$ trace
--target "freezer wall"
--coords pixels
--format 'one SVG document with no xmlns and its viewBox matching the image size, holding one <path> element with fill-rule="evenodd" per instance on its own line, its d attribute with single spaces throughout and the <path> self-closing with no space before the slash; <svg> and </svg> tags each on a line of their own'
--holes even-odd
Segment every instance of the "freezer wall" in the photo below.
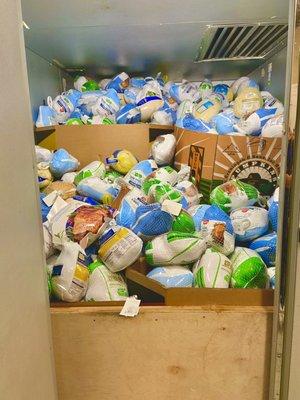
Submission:
<svg viewBox="0 0 300 400">
<path fill-rule="evenodd" d="M 54 97 L 63 91 L 63 83 L 62 79 L 64 78 L 68 80 L 70 78 L 62 70 L 48 61 L 26 48 L 26 53 L 28 76 L 30 93 L 31 105 L 33 120 L 36 121 L 39 106 L 46 102 L 48 96 Z"/>
<path fill-rule="evenodd" d="M 287 55 L 287 48 L 284 48 L 269 59 L 260 67 L 248 75 L 259 83 L 261 89 L 266 90 L 270 92 L 281 101 L 284 102 L 285 86 L 286 63 Z"/>
</svg>

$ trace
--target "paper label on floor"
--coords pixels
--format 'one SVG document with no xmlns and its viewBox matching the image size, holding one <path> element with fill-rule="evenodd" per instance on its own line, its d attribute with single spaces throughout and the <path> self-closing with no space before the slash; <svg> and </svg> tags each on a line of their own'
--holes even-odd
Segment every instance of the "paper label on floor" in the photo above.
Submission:
<svg viewBox="0 0 300 400">
<path fill-rule="evenodd" d="M 137 299 L 137 297 L 136 296 L 132 296 L 127 298 L 123 307 L 120 313 L 121 316 L 129 317 L 133 317 L 137 315 L 138 315 L 140 306 L 141 300 Z"/>
</svg>

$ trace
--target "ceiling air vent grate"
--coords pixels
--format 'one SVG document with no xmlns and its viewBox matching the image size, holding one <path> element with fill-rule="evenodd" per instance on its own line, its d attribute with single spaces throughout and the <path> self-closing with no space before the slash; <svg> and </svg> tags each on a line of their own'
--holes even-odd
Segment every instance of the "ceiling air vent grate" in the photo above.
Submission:
<svg viewBox="0 0 300 400">
<path fill-rule="evenodd" d="M 253 25 L 217 26 L 209 26 L 205 33 L 200 45 L 198 56 L 195 61 L 200 62 L 228 60 L 263 59 L 267 58 L 285 46 L 287 42 L 288 28 L 288 24 L 255 24 Z"/>
</svg>

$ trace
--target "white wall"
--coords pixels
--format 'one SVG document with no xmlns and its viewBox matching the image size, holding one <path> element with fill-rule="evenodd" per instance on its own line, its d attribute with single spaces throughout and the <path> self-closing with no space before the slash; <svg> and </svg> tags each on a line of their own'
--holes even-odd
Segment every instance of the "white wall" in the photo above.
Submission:
<svg viewBox="0 0 300 400">
<path fill-rule="evenodd" d="M 0 197 L 1 222 L 0 227 L 0 291 L 1 295 L 0 314 L 0 398 L 4 400 L 56 400 L 56 395 L 52 351 L 50 317 L 42 234 L 35 166 L 33 132 L 30 109 L 20 3 L 20 0 L 0 0 L 1 23 L 0 28 L 0 86 L 1 90 L 0 103 L 0 168 L 1 172 Z"/>
<path fill-rule="evenodd" d="M 36 121 L 39 106 L 45 104 L 48 96 L 55 97 L 63 91 L 62 79 L 65 78 L 67 81 L 67 89 L 70 85 L 70 77 L 62 70 L 56 66 L 27 48 L 26 49 L 26 55 L 28 75 L 28 80 L 30 91 L 30 95 L 32 114 L 33 120 Z"/>
<path fill-rule="evenodd" d="M 285 92 L 285 82 L 286 68 L 287 52 L 287 48 L 284 48 L 268 60 L 260 67 L 253 71 L 249 76 L 258 82 L 261 90 L 266 90 L 272 93 L 272 95 L 279 99 L 280 101 L 284 102 Z M 268 70 L 270 63 L 272 66 L 272 71 L 269 80 Z"/>
</svg>

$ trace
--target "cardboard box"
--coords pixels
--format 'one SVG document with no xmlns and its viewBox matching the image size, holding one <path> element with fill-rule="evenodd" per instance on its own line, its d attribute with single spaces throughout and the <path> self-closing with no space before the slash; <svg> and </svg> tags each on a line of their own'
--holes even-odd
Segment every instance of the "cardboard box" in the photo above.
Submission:
<svg viewBox="0 0 300 400">
<path fill-rule="evenodd" d="M 81 166 L 85 166 L 92 161 L 100 159 L 104 161 L 105 157 L 110 156 L 116 149 L 128 149 L 140 160 L 148 158 L 151 144 L 159 135 L 173 132 L 173 127 L 145 124 L 121 125 L 115 125 L 94 125 L 72 126 L 61 125 L 47 128 L 38 128 L 35 132 L 35 143 L 43 147 L 53 150 L 60 148 L 64 148 L 80 161 Z"/>
<path fill-rule="evenodd" d="M 175 127 L 175 134 L 177 142 L 175 157 L 175 167 L 180 168 L 180 164 L 189 164 L 192 169 L 192 175 L 194 176 L 200 192 L 203 194 L 205 203 L 209 201 L 209 194 L 215 187 L 222 183 L 231 179 L 238 179 L 253 185 L 259 190 L 261 194 L 267 198 L 274 192 L 278 182 L 281 160 L 282 142 L 282 138 L 270 138 L 229 135 L 224 136 L 190 131 Z"/>
<path fill-rule="evenodd" d="M 209 305 L 232 306 L 272 306 L 274 303 L 274 290 L 270 289 L 235 289 L 231 288 L 227 289 L 197 288 L 167 288 L 156 281 L 145 276 L 152 268 L 147 265 L 142 258 L 133 265 L 127 268 L 125 272 L 128 283 L 129 295 L 136 295 L 144 302 L 162 302 L 166 305 L 171 306 L 198 306 Z"/>
<path fill-rule="evenodd" d="M 125 301 L 89 301 L 71 302 L 55 301 L 51 301 L 50 304 L 51 308 L 62 308 L 83 307 L 102 307 L 119 306 L 123 306 L 125 303 Z"/>
</svg>

